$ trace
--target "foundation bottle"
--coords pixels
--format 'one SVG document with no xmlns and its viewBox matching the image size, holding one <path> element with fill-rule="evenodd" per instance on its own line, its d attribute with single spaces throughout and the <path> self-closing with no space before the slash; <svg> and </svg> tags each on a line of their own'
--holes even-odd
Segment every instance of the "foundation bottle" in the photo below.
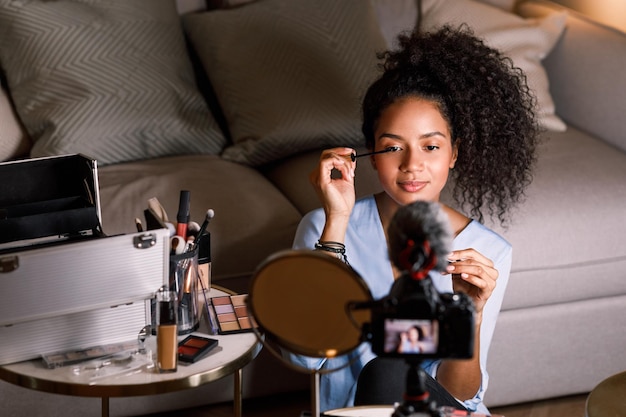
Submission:
<svg viewBox="0 0 626 417">
<path fill-rule="evenodd" d="M 156 293 L 157 315 L 156 319 L 157 327 L 156 335 L 157 337 L 157 368 L 159 373 L 175 372 L 177 369 L 177 316 L 178 318 L 177 296 L 176 292 L 162 288 Z"/>
</svg>

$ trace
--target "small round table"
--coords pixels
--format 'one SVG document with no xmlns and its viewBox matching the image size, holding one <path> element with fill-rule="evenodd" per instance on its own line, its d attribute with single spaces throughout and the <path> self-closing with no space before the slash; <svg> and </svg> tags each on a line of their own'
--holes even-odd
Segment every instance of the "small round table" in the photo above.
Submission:
<svg viewBox="0 0 626 417">
<path fill-rule="evenodd" d="M 626 415 L 626 372 L 622 372 L 606 379 L 600 383 L 592 390 L 587 399 L 585 409 L 586 413 L 586 417 L 600 417 Z"/>
<path fill-rule="evenodd" d="M 240 417 L 242 413 L 242 368 L 254 359 L 263 347 L 253 332 L 224 335 L 209 335 L 206 320 L 206 314 L 202 314 L 199 331 L 192 333 L 218 340 L 218 347 L 196 363 L 188 365 L 179 365 L 175 373 L 158 374 L 154 369 L 114 378 L 114 377 L 103 379 L 92 385 L 74 378 L 66 367 L 51 369 L 46 368 L 41 359 L 31 360 L 0 366 L 0 379 L 23 387 L 52 393 L 76 396 L 100 397 L 102 401 L 102 417 L 109 417 L 109 398 L 159 394 L 197 387 L 234 373 L 234 415 Z M 156 353 L 156 337 L 147 337 L 146 346 Z M 213 297 L 231 293 L 213 287 L 208 295 Z M 185 335 L 178 338 L 184 339 Z"/>
</svg>

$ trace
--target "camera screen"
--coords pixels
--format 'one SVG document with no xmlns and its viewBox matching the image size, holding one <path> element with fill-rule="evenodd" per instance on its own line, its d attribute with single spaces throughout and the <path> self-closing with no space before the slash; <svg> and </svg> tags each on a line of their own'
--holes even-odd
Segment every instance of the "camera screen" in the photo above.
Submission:
<svg viewBox="0 0 626 417">
<path fill-rule="evenodd" d="M 434 354 L 437 352 L 438 344 L 438 320 L 385 318 L 384 323 L 384 353 L 391 355 Z"/>
</svg>

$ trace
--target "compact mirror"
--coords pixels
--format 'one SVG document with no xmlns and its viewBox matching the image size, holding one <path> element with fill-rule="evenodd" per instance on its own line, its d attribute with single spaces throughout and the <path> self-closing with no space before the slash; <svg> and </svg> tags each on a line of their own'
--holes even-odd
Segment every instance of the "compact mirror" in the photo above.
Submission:
<svg viewBox="0 0 626 417">
<path fill-rule="evenodd" d="M 292 353 L 315 357 L 332 357 L 349 352 L 359 346 L 361 342 L 362 325 L 371 321 L 369 309 L 348 311 L 347 306 L 349 302 L 368 302 L 372 300 L 372 295 L 365 281 L 351 268 L 338 259 L 321 252 L 310 250 L 290 250 L 277 253 L 271 256 L 260 265 L 252 279 L 248 297 L 248 306 L 258 326 L 278 344 Z"/>
</svg>

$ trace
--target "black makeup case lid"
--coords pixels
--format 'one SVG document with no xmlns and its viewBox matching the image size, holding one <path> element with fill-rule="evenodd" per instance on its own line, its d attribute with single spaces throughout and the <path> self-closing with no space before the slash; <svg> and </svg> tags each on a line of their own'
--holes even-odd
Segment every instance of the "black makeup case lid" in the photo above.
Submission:
<svg viewBox="0 0 626 417">
<path fill-rule="evenodd" d="M 99 197 L 97 179 L 97 160 L 78 154 L 13 161 L 0 164 L 0 244 L 11 242 L 24 241 L 49 237 L 80 237 L 101 235 Z"/>
</svg>

